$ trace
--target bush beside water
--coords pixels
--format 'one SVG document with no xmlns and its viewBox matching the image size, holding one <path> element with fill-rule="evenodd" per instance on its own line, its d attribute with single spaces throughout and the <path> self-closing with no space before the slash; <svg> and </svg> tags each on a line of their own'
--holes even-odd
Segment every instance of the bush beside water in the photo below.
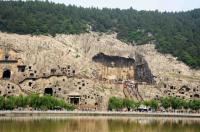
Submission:
<svg viewBox="0 0 200 132">
<path fill-rule="evenodd" d="M 32 94 L 28 96 L 19 95 L 21 96 L 12 96 L 6 97 L 0 96 L 0 110 L 11 110 L 19 108 L 26 108 L 31 107 L 36 110 L 52 110 L 59 109 L 74 110 L 74 106 L 65 102 L 64 100 L 58 99 L 52 96 L 48 95 L 40 96 L 37 94 Z"/>
<path fill-rule="evenodd" d="M 126 108 L 129 112 L 130 109 L 135 110 L 136 110 L 140 107 L 139 106 L 143 104 L 143 105 L 148 106 L 152 109 L 156 111 L 160 108 L 165 108 L 163 109 L 168 110 L 170 107 L 173 110 L 181 110 L 179 109 L 190 110 L 188 109 L 196 111 L 200 110 L 200 100 L 198 99 L 190 100 L 186 100 L 175 97 L 164 97 L 159 100 L 151 99 L 153 100 L 143 101 L 136 101 L 129 99 L 126 98 L 124 99 L 116 97 L 112 97 L 109 99 L 108 106 L 108 110 L 114 110 L 118 111 Z"/>
</svg>

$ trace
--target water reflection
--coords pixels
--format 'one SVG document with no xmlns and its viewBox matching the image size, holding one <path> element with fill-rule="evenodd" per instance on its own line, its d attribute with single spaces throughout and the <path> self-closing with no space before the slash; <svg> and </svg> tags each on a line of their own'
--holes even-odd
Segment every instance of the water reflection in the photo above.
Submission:
<svg viewBox="0 0 200 132">
<path fill-rule="evenodd" d="M 186 132 L 199 132 L 200 130 L 200 119 L 195 119 L 173 118 L 156 118 L 140 117 L 142 118 L 134 117 L 130 118 L 126 117 L 79 117 L 73 116 L 75 117 L 17 117 L 13 118 L 5 117 L 0 117 L 0 132 L 173 132 L 171 131 L 179 132 L 177 131 Z"/>
</svg>

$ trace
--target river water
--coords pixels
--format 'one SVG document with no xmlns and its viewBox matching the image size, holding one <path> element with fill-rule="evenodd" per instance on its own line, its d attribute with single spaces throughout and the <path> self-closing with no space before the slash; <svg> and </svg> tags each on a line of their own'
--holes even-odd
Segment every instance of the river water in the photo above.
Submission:
<svg viewBox="0 0 200 132">
<path fill-rule="evenodd" d="M 83 116 L 74 116 L 70 117 L 0 117 L 0 132 L 200 132 L 200 119 L 178 118 L 166 118 L 158 117 L 160 118 L 144 117 L 110 117 L 102 116 L 95 117 L 89 116 L 91 117 Z"/>
</svg>

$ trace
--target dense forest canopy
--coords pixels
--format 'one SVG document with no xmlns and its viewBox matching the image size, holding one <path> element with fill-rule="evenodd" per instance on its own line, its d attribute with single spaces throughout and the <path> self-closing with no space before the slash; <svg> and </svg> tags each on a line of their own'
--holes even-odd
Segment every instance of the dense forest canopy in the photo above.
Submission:
<svg viewBox="0 0 200 132">
<path fill-rule="evenodd" d="M 54 35 L 58 33 L 73 34 L 78 34 L 87 32 L 91 30 L 99 32 L 118 32 L 118 39 L 128 43 L 144 44 L 148 42 L 154 42 L 158 51 L 165 53 L 169 53 L 177 57 L 184 62 L 193 68 L 200 68 L 200 9 L 196 9 L 191 11 L 183 12 L 169 12 L 147 11 L 137 11 L 131 8 L 126 10 L 114 9 L 109 9 L 105 8 L 100 10 L 96 8 L 85 8 L 73 6 L 66 6 L 63 4 L 56 4 L 51 2 L 31 1 L 24 2 L 20 1 L 0 1 L 0 30 L 3 32 L 8 32 L 22 34 L 49 34 Z"/>
</svg>

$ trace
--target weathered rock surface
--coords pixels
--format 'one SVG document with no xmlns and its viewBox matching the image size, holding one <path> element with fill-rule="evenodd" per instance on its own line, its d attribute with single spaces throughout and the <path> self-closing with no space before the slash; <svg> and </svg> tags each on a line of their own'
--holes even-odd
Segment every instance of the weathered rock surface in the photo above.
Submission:
<svg viewBox="0 0 200 132">
<path fill-rule="evenodd" d="M 50 36 L 37 36 L 23 35 L 0 33 L 0 72 L 2 75 L 0 82 L 0 94 L 7 96 L 11 95 L 28 94 L 32 92 L 37 92 L 42 95 L 46 92 L 54 96 L 65 99 L 65 100 L 78 105 L 82 108 L 101 109 L 105 109 L 110 96 L 129 97 L 138 99 L 137 94 L 141 99 L 158 98 L 165 95 L 171 95 L 183 98 L 199 98 L 200 94 L 200 71 L 191 69 L 187 66 L 170 55 L 164 55 L 157 52 L 154 45 L 150 44 L 135 47 L 126 44 L 116 39 L 116 35 L 109 35 L 97 33 L 90 33 L 78 35 L 58 35 L 54 38 Z M 141 55 L 147 64 L 144 64 L 148 67 L 150 76 L 156 83 L 149 83 L 150 81 L 145 82 L 145 78 L 141 81 L 136 78 L 138 71 L 139 63 L 129 65 L 128 63 L 121 66 L 116 66 L 117 61 L 111 61 L 109 65 L 102 63 L 93 61 L 92 58 L 97 54 L 102 53 L 111 57 L 115 56 L 125 60 L 129 58 L 137 60 L 135 54 L 136 52 Z M 124 91 L 124 83 L 131 80 L 133 81 L 134 86 L 130 85 L 130 90 Z M 140 73 L 141 77 L 146 76 L 143 70 Z M 144 68 L 143 63 L 140 67 Z M 120 62 L 126 63 L 124 60 Z M 139 84 L 136 87 L 135 83 Z"/>
</svg>

